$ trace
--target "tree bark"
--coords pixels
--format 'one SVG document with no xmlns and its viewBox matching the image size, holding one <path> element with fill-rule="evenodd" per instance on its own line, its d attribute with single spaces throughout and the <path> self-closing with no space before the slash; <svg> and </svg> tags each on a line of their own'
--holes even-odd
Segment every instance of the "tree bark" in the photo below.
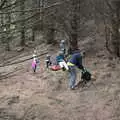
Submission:
<svg viewBox="0 0 120 120">
<path fill-rule="evenodd" d="M 80 10 L 80 0 L 72 0 L 72 13 L 71 26 L 72 30 L 71 34 L 70 47 L 70 48 L 74 49 L 73 50 L 78 48 L 78 30 L 79 22 L 78 24 L 80 17 L 79 16 L 80 12 L 79 14 Z"/>
<path fill-rule="evenodd" d="M 25 24 L 23 20 L 21 23 L 21 43 L 20 44 L 21 46 L 25 46 Z M 25 5 L 24 0 L 20 2 L 20 9 L 24 11 L 22 11 L 21 11 L 20 15 L 21 19 L 24 19 L 25 15 L 24 10 L 25 10 Z"/>
<path fill-rule="evenodd" d="M 113 30 L 112 37 L 112 42 L 114 49 L 115 56 L 116 54 L 118 58 L 119 56 L 120 58 L 120 1 L 116 1 L 112 2 L 113 7 L 114 5 L 115 10 L 114 14 L 113 12 L 114 16 L 113 14 L 114 18 L 112 20 L 112 32 Z"/>
<path fill-rule="evenodd" d="M 32 41 L 35 41 L 35 31 L 36 30 L 32 29 Z"/>
<path fill-rule="evenodd" d="M 48 29 L 46 36 L 46 43 L 49 44 L 54 44 L 55 43 L 54 38 L 55 29 L 53 27 L 53 26 L 49 28 Z"/>
</svg>

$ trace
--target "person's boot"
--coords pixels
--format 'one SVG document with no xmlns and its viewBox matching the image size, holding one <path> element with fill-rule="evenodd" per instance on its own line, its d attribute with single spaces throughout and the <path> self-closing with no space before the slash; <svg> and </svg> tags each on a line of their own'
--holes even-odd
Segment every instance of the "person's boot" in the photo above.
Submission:
<svg viewBox="0 0 120 120">
<path fill-rule="evenodd" d="M 36 71 L 36 67 L 38 66 L 35 66 L 34 70 L 34 74 Z"/>
<path fill-rule="evenodd" d="M 75 90 L 75 87 L 71 86 L 73 87 L 70 87 L 71 90 Z"/>
<path fill-rule="evenodd" d="M 64 72 L 66 70 L 64 66 L 62 69 Z"/>
</svg>

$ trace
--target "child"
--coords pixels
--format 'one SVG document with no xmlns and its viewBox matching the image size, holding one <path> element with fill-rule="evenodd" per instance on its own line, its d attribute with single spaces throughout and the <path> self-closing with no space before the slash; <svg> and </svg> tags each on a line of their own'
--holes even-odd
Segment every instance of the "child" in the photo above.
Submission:
<svg viewBox="0 0 120 120">
<path fill-rule="evenodd" d="M 32 68 L 35 74 L 36 71 L 38 61 L 39 62 L 37 58 L 36 51 L 34 51 L 32 64 Z"/>
<path fill-rule="evenodd" d="M 69 70 L 69 69 L 64 59 L 64 56 L 62 51 L 60 51 L 58 56 L 56 58 L 57 62 L 63 70 Z"/>
<path fill-rule="evenodd" d="M 36 56 L 34 53 L 33 55 L 32 68 L 35 73 L 36 71 L 37 65 Z"/>
<path fill-rule="evenodd" d="M 64 56 L 66 51 L 65 46 L 65 40 L 61 40 L 60 43 L 60 52 L 61 50 Z"/>
<path fill-rule="evenodd" d="M 46 68 L 49 68 L 50 64 L 51 66 L 51 62 L 50 57 L 52 57 L 48 54 L 47 54 L 45 62 L 46 62 Z"/>
</svg>

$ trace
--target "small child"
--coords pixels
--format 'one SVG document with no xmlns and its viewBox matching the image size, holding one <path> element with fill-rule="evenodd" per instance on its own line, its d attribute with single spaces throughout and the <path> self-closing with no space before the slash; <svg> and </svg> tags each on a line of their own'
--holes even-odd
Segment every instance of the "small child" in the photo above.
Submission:
<svg viewBox="0 0 120 120">
<path fill-rule="evenodd" d="M 57 55 L 56 59 L 59 65 L 63 70 L 64 71 L 65 70 L 69 70 L 69 69 L 64 59 L 64 56 L 62 51 L 60 51 L 58 57 Z"/>
<path fill-rule="evenodd" d="M 34 53 L 33 55 L 32 68 L 35 73 L 36 71 L 37 65 L 36 56 Z"/>
<path fill-rule="evenodd" d="M 34 51 L 32 63 L 32 68 L 35 74 L 36 71 L 38 61 L 39 62 L 37 58 L 36 51 Z"/>
<path fill-rule="evenodd" d="M 49 67 L 51 64 L 51 60 L 50 59 L 51 57 L 48 53 L 45 60 L 46 64 L 46 68 L 50 68 Z"/>
<path fill-rule="evenodd" d="M 61 40 L 60 43 L 60 51 L 64 52 L 63 53 L 64 56 L 66 51 L 65 46 L 65 40 Z"/>
</svg>

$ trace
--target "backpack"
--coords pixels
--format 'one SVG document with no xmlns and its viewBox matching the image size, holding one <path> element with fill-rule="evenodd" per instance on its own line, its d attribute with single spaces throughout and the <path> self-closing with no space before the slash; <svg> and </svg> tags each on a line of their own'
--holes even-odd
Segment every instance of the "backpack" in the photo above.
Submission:
<svg viewBox="0 0 120 120">
<path fill-rule="evenodd" d="M 61 69 L 62 68 L 58 65 L 54 65 L 50 66 L 50 69 L 53 71 L 57 71 Z"/>
<path fill-rule="evenodd" d="M 91 79 L 91 74 L 88 70 L 84 69 L 82 72 L 81 79 L 86 81 L 90 81 Z"/>
</svg>

